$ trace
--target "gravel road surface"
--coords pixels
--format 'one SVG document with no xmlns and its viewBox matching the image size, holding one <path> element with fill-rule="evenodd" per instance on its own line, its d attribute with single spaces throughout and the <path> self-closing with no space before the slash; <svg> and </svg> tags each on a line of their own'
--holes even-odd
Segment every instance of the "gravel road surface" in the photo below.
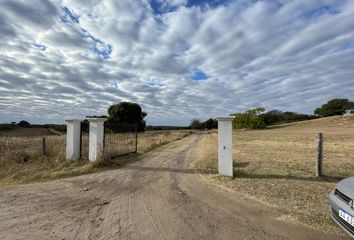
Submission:
<svg viewBox="0 0 354 240">
<path fill-rule="evenodd" d="M 5 188 L 0 190 L 0 239 L 155 239 L 308 239 L 339 239 L 335 236 L 329 236 L 304 226 L 278 220 L 283 215 L 275 209 L 264 206 L 258 202 L 247 199 L 239 194 L 222 189 L 209 183 L 191 169 L 192 162 L 189 157 L 190 153 L 200 141 L 202 136 L 196 134 L 166 145 L 147 153 L 143 160 L 127 165 L 124 168 L 71 178 L 52 181 Z"/>
</svg>

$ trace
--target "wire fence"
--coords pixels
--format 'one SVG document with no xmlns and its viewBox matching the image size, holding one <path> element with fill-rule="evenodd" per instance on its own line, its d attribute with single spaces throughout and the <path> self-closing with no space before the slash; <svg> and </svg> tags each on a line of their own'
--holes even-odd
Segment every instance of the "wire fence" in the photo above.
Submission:
<svg viewBox="0 0 354 240">
<path fill-rule="evenodd" d="M 3 168 L 0 172 L 0 179 L 2 173 L 6 173 L 6 169 L 21 167 L 29 163 L 42 163 L 49 166 L 65 164 L 66 160 L 66 134 L 60 136 L 56 135 L 29 137 L 0 137 L 0 168 Z M 194 132 L 193 131 L 183 130 L 177 130 L 151 131 L 136 133 L 136 126 L 134 125 L 121 125 L 117 126 L 107 125 L 105 131 L 105 153 L 107 157 L 114 157 L 137 151 L 142 152 L 146 152 L 157 146 L 180 139 Z M 88 161 L 89 149 L 89 127 L 84 125 L 82 126 L 81 139 L 81 161 Z"/>
<path fill-rule="evenodd" d="M 337 176 L 348 176 L 353 175 L 354 171 L 354 135 L 349 133 L 323 133 L 323 165 L 324 175 Z"/>
<path fill-rule="evenodd" d="M 249 177 L 280 177 L 284 176 L 303 177 L 311 177 L 316 176 L 317 166 L 317 138 L 318 134 L 314 130 L 308 131 L 302 131 L 290 128 L 288 129 L 250 131 L 235 131 L 233 139 L 233 153 L 236 171 Z M 323 154 L 322 172 L 324 176 L 337 177 L 344 177 L 354 175 L 354 136 L 353 132 L 347 132 L 343 131 L 337 132 L 323 130 Z"/>
<path fill-rule="evenodd" d="M 89 154 L 89 122 L 87 121 L 86 121 L 81 122 L 80 132 L 81 130 L 80 137 L 80 159 L 83 160 L 88 160 Z"/>
<path fill-rule="evenodd" d="M 284 176 L 305 177 L 312 177 L 316 175 L 316 140 L 318 132 L 323 132 L 323 175 L 333 177 L 344 177 L 354 175 L 354 128 L 348 125 L 339 125 L 335 128 L 332 126 L 327 128 L 320 126 L 316 128 L 311 125 L 306 128 L 298 126 L 268 130 L 246 131 L 235 131 L 233 139 L 233 154 L 235 162 L 235 168 L 238 173 L 251 177 L 280 177 Z M 40 159 L 65 162 L 66 154 L 66 135 L 58 136 L 53 135 L 40 137 L 0 137 L 0 165 L 14 162 L 20 164 Z M 107 124 L 105 130 L 105 153 L 109 158 L 133 152 L 146 152 L 159 145 L 180 139 L 191 133 L 191 131 L 149 131 L 136 133 L 134 125 L 118 125 L 114 126 Z M 85 161 L 88 159 L 89 145 L 89 128 L 85 124 L 82 128 L 81 149 L 81 159 Z"/>
<path fill-rule="evenodd" d="M 10 162 L 23 163 L 34 160 L 42 158 L 50 158 L 58 161 L 65 158 L 65 136 L 45 136 L 41 137 L 0 137 L 0 164 L 6 164 Z"/>
<path fill-rule="evenodd" d="M 25 163 L 45 162 L 49 164 L 65 164 L 66 160 L 66 135 L 64 134 L 59 136 L 55 135 L 19 137 L 10 137 L 0 136 L 0 165 L 10 165 L 14 163 L 22 164 Z M 194 131 L 184 130 L 174 130 L 149 131 L 137 133 L 135 124 L 117 124 L 105 123 L 104 157 L 112 158 L 130 153 L 141 152 L 145 152 L 150 150 L 157 146 L 180 139 L 192 133 Z M 81 125 L 81 142 L 80 157 L 81 161 L 88 161 L 89 155 L 89 122 L 85 121 Z"/>
<path fill-rule="evenodd" d="M 133 153 L 137 152 L 137 144 L 138 140 L 137 129 L 137 124 L 117 123 L 105 122 L 104 129 L 104 156 L 110 158 L 121 156 L 126 154 Z"/>
</svg>

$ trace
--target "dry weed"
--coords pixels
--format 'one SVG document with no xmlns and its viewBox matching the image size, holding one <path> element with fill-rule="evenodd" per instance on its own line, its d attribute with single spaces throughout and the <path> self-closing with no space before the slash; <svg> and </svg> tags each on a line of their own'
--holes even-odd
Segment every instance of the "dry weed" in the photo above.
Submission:
<svg viewBox="0 0 354 240">
<path fill-rule="evenodd" d="M 151 150 L 155 147 L 164 144 L 180 139 L 192 133 L 191 131 L 153 131 L 138 134 L 138 155 L 130 155 L 114 160 L 109 159 L 105 156 L 99 161 L 93 163 L 88 161 L 88 136 L 84 137 L 83 141 L 85 145 L 82 150 L 82 161 L 76 162 L 66 162 L 66 136 L 46 136 L 46 155 L 42 157 L 41 152 L 42 137 L 0 137 L 0 184 L 21 183 L 25 183 L 78 175 L 100 171 L 103 169 L 120 167 L 129 161 L 140 158 L 141 154 Z M 107 150 L 112 150 L 112 146 Z M 114 146 L 120 146 L 116 144 Z"/>
<path fill-rule="evenodd" d="M 354 117 L 332 117 L 331 118 L 319 119 L 281 127 L 264 130 L 248 131 L 234 131 L 233 137 L 234 179 L 225 178 L 215 175 L 205 176 L 211 181 L 217 184 L 222 185 L 256 199 L 282 209 L 289 218 L 322 230 L 321 231 L 342 233 L 329 217 L 328 193 L 340 179 L 354 175 L 354 159 L 352 151 L 354 147 Z M 210 171 L 212 167 L 215 172 L 217 168 L 217 133 L 205 135 L 193 155 L 196 160 L 195 168 Z M 322 132 L 324 136 L 324 178 L 315 178 L 316 162 L 316 137 L 318 132 Z"/>
</svg>

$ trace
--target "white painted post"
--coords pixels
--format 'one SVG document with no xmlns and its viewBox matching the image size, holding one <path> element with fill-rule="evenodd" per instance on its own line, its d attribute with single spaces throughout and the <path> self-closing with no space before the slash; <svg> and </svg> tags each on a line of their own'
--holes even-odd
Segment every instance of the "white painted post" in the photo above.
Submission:
<svg viewBox="0 0 354 240">
<path fill-rule="evenodd" d="M 89 118 L 88 120 L 90 125 L 89 128 L 89 161 L 96 161 L 100 159 L 101 156 L 102 158 L 104 139 L 104 122 L 107 120 L 104 118 Z"/>
<path fill-rule="evenodd" d="M 233 174 L 233 169 L 232 148 L 232 121 L 234 118 L 233 116 L 230 116 L 226 117 L 221 117 L 217 118 L 218 124 L 218 173 L 222 175 L 231 176 L 232 178 Z"/>
<path fill-rule="evenodd" d="M 80 158 L 80 136 L 81 120 L 75 119 L 67 119 L 69 120 L 65 120 L 67 125 L 66 147 L 66 157 L 67 161 L 78 161 Z"/>
</svg>

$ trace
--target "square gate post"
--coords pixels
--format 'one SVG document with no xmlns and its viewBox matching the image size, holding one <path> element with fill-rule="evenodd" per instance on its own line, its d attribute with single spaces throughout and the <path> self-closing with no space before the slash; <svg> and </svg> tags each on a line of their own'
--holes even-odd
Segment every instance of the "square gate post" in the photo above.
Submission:
<svg viewBox="0 0 354 240">
<path fill-rule="evenodd" d="M 89 161 L 95 161 L 99 160 L 103 153 L 104 143 L 104 123 L 106 120 L 106 118 L 88 118 L 89 124 Z"/>
<path fill-rule="evenodd" d="M 77 119 L 67 119 L 69 120 L 65 120 L 67 125 L 66 146 L 66 157 L 67 161 L 77 161 L 80 159 L 81 135 L 80 137 L 81 120 Z"/>
<path fill-rule="evenodd" d="M 233 168 L 232 147 L 232 121 L 234 118 L 233 116 L 230 116 L 226 117 L 221 117 L 217 118 L 218 124 L 218 173 L 222 175 L 231 176 L 232 178 L 233 174 Z"/>
</svg>

